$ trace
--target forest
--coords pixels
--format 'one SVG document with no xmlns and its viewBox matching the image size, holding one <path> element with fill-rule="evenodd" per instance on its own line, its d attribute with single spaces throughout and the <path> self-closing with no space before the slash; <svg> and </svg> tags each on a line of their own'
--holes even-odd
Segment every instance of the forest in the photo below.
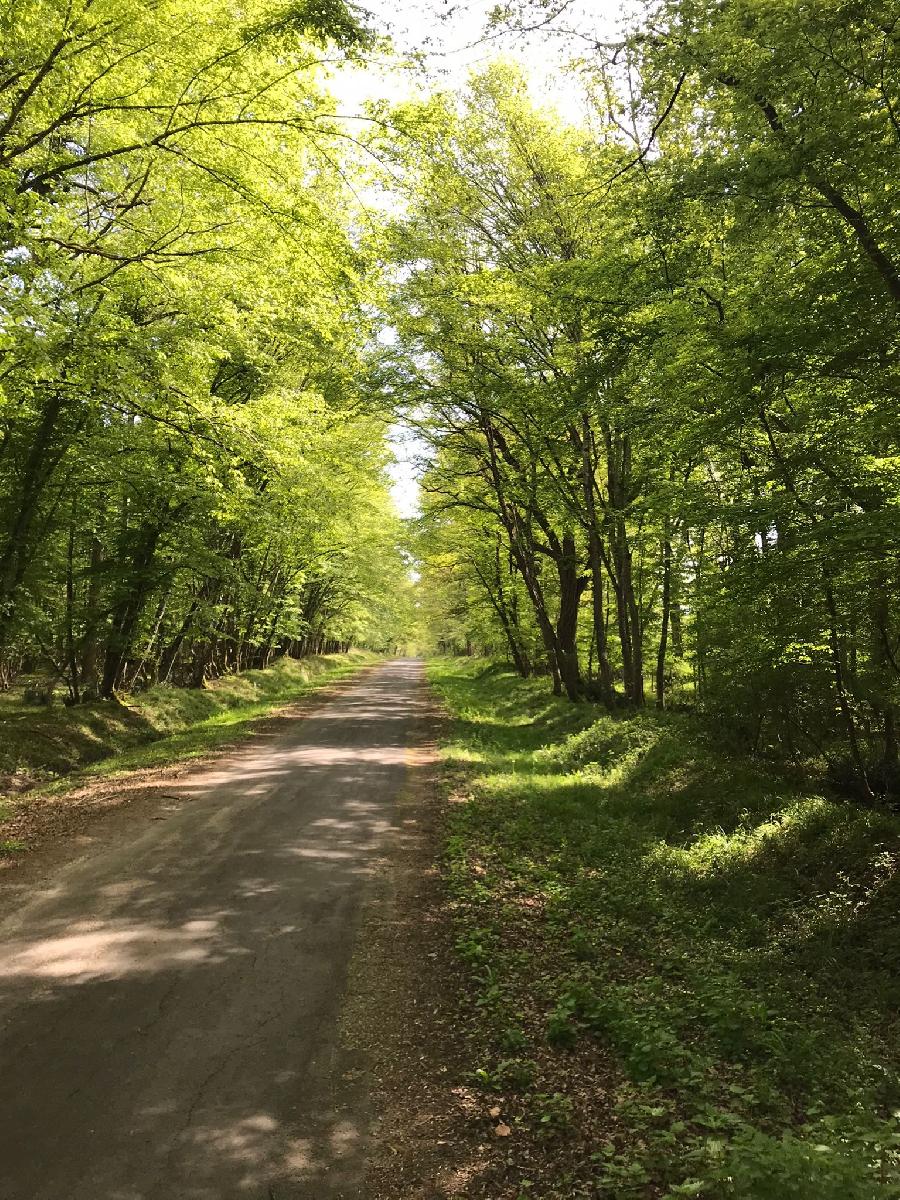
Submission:
<svg viewBox="0 0 900 1200">
<path fill-rule="evenodd" d="M 106 700 L 162 680 L 199 687 L 211 676 L 268 664 L 276 653 L 304 654 L 358 643 L 389 644 L 406 577 L 384 473 L 386 414 L 367 354 L 372 315 L 330 103 L 318 80 L 320 59 L 361 53 L 368 36 L 344 6 L 252 4 L 239 23 L 219 4 L 116 3 L 67 5 L 11 3 L 4 14 L 0 141 L 4 217 L 0 372 L 0 681 L 8 688 L 24 673 L 39 696 L 64 686 L 67 702 Z"/>
<path fill-rule="evenodd" d="M 624 52 L 642 84 L 636 111 L 620 108 L 613 69 L 598 66 L 592 82 L 605 134 L 565 127 L 527 104 L 522 79 L 500 67 L 476 80 L 463 100 L 437 98 L 401 119 L 428 150 L 414 174 L 414 198 L 390 240 L 407 271 L 393 298 L 406 359 L 402 369 L 433 453 L 424 478 L 423 605 L 438 644 L 507 654 L 522 675 L 549 670 L 555 692 L 617 706 L 697 707 L 713 715 L 749 746 L 788 757 L 825 756 L 842 785 L 867 798 L 897 789 L 898 615 L 898 197 L 896 188 L 898 53 L 894 15 L 878 5 L 803 5 L 804 24 L 792 20 L 792 5 L 663 4 Z"/>
<path fill-rule="evenodd" d="M 116 4 L 47 13 L 44 5 L 12 4 L 6 16 L 2 139 L 4 204 L 0 584 L 0 670 L 5 687 L 25 673 L 77 703 L 165 680 L 200 686 L 212 675 L 267 663 L 278 653 L 403 641 L 508 655 L 522 675 L 547 672 L 555 691 L 613 706 L 693 706 L 714 714 L 750 745 L 788 757 L 825 756 L 841 784 L 867 798 L 897 789 L 898 749 L 897 181 L 898 45 L 888 4 L 805 5 L 803 23 L 769 3 L 653 5 L 628 38 L 578 64 L 593 107 L 581 129 L 532 101 L 524 73 L 507 61 L 488 65 L 463 89 L 372 109 L 363 132 L 340 123 L 321 79 L 321 59 L 363 59 L 375 37 L 349 8 L 257 5 L 236 25 L 220 6 Z M 403 530 L 386 495 L 387 431 L 397 418 L 414 425 L 425 467 L 419 525 Z M 419 563 L 419 627 L 411 629 L 410 555 Z"/>
<path fill-rule="evenodd" d="M 443 793 L 456 799 L 433 854 L 445 886 L 447 936 L 462 963 L 464 1083 L 489 1099 L 493 1134 L 531 1147 L 443 1197 L 769 1200 L 897 1200 L 900 1142 L 896 1128 L 900 721 L 900 11 L 886 0 L 635 0 L 599 31 L 600 4 L 542 0 L 446 6 L 433 18 L 483 48 L 462 74 L 429 62 L 431 35 L 404 52 L 390 39 L 390 12 L 340 0 L 4 0 L 0 21 L 0 815 L 11 797 L 140 741 L 189 732 L 157 761 L 209 747 L 191 725 L 232 707 L 259 713 L 385 659 L 422 658 L 440 706 Z M 378 69 L 363 101 L 347 102 L 348 81 Z M 27 850 L 17 824 L 0 860 Z M 540 59 L 551 62 L 551 86 L 536 83 Z"/>
</svg>

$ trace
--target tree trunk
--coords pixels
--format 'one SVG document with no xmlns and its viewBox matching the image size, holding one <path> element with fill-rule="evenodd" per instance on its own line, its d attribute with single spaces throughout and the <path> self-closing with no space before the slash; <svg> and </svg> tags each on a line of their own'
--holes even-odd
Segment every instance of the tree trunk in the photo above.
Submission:
<svg viewBox="0 0 900 1200">
<path fill-rule="evenodd" d="M 64 450 L 54 446 L 59 420 L 64 404 L 64 395 L 61 391 L 51 395 L 44 409 L 21 470 L 18 494 L 14 496 L 10 509 L 14 515 L 0 546 L 0 649 L 7 643 L 15 612 L 15 596 L 24 578 L 31 561 L 32 547 L 31 531 L 44 490 L 59 463 Z"/>
<path fill-rule="evenodd" d="M 161 524 L 146 524 L 137 534 L 134 550 L 130 557 L 131 577 L 111 611 L 110 630 L 105 651 L 103 672 L 100 685 L 100 696 L 104 699 L 112 699 L 118 686 L 123 669 L 132 649 L 140 618 L 153 586 L 153 569 L 157 548 L 162 532 Z"/>
<path fill-rule="evenodd" d="M 93 536 L 91 543 L 90 561 L 87 587 L 84 604 L 85 616 L 85 625 L 81 645 L 81 699 L 96 697 L 99 688 L 98 669 L 100 649 L 98 635 L 99 623 L 101 619 L 101 587 L 100 570 L 103 563 L 103 549 L 99 540 Z"/>
<path fill-rule="evenodd" d="M 666 696 L 665 673 L 670 614 L 671 597 L 672 548 L 668 533 L 668 520 L 666 520 L 663 542 L 662 570 L 661 627 L 656 669 L 656 703 L 658 708 L 664 709 Z"/>
<path fill-rule="evenodd" d="M 862 789 L 868 799 L 874 799 L 860 746 L 850 697 L 846 687 L 839 639 L 837 609 L 832 585 L 826 573 L 824 593 L 829 617 L 829 643 L 832 665 L 832 669 L 839 707 L 846 729 L 853 763 Z"/>
<path fill-rule="evenodd" d="M 81 698 L 79 673 L 74 630 L 75 585 L 74 580 L 75 522 L 77 504 L 73 501 L 67 545 L 66 566 L 66 590 L 65 625 L 66 655 L 69 673 L 69 689 L 70 699 L 73 704 L 79 704 Z"/>
<path fill-rule="evenodd" d="M 517 622 L 513 614 L 507 606 L 498 567 L 495 583 L 496 595 L 476 565 L 475 570 L 485 590 L 489 600 L 500 622 L 514 666 L 522 678 L 529 678 L 531 668 L 527 654 L 519 641 Z"/>
<path fill-rule="evenodd" d="M 608 511 L 606 520 L 611 559 L 614 567 L 612 571 L 620 645 L 623 663 L 623 678 L 626 700 L 631 704 L 640 706 L 644 701 L 642 634 L 641 622 L 633 586 L 632 557 L 626 522 L 626 511 L 633 497 L 631 489 L 631 450 L 629 436 L 606 430 Z"/>
<path fill-rule="evenodd" d="M 198 599 L 194 597 L 179 628 L 174 637 L 162 652 L 159 663 L 158 674 L 158 680 L 163 683 L 168 682 L 171 672 L 183 644 L 191 627 L 199 605 Z"/>
<path fill-rule="evenodd" d="M 882 723 L 883 739 L 883 762 L 888 774 L 895 772 L 900 764 L 900 748 L 898 744 L 897 724 L 895 708 L 890 695 L 890 677 L 892 669 L 896 664 L 892 663 L 889 591 L 884 569 L 882 564 L 875 571 L 870 583 L 872 626 L 872 642 L 871 657 L 877 676 L 873 706 Z"/>
<path fill-rule="evenodd" d="M 604 607 L 604 590 L 602 552 L 596 512 L 595 483 L 592 456 L 593 435 L 588 418 L 585 413 L 582 418 L 581 444 L 582 456 L 582 486 L 588 529 L 588 554 L 592 593 L 593 645 L 597 660 L 600 699 L 609 710 L 615 707 L 615 692 L 611 664 L 609 658 L 606 618 Z"/>
<path fill-rule="evenodd" d="M 556 647 L 560 677 L 568 698 L 573 701 L 581 700 L 584 691 L 577 648 L 577 628 L 580 600 L 586 581 L 579 577 L 576 545 L 574 535 L 567 531 L 562 537 L 561 552 L 556 562 L 559 582 L 560 598 L 559 614 L 556 627 Z"/>
</svg>

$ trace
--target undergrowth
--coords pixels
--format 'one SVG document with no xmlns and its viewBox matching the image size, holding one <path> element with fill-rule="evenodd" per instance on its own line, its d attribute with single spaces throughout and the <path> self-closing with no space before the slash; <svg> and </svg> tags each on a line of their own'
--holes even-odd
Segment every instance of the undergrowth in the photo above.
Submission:
<svg viewBox="0 0 900 1200">
<path fill-rule="evenodd" d="M 550 697 L 545 680 L 522 681 L 506 669 L 444 659 L 431 664 L 430 676 L 453 719 L 444 753 L 454 794 L 445 856 L 460 952 L 470 967 L 472 1080 L 500 1102 L 513 1133 L 495 1145 L 503 1160 L 504 1197 L 707 1197 L 713 1200 L 886 1200 L 900 1196 L 899 1074 L 900 944 L 896 915 L 900 898 L 900 819 L 829 798 L 776 777 L 759 764 L 726 753 L 716 736 L 686 716 L 651 713 L 610 716 L 591 704 L 573 705 Z"/>
</svg>

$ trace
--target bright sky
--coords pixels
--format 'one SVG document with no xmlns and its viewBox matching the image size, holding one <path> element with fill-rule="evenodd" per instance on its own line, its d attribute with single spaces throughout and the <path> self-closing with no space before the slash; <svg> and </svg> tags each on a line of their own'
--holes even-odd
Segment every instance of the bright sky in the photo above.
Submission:
<svg viewBox="0 0 900 1200">
<path fill-rule="evenodd" d="M 563 74 L 562 67 L 576 55 L 590 52 L 590 42 L 614 37 L 635 0 L 571 0 L 558 24 L 576 32 L 541 30 L 525 35 L 486 33 L 489 11 L 496 6 L 493 0 L 420 0 L 361 0 L 361 6 L 370 13 L 369 24 L 391 37 L 397 57 L 378 56 L 364 68 L 340 71 L 330 85 L 344 115 L 362 114 L 366 99 L 401 100 L 418 91 L 464 86 L 468 75 L 498 56 L 512 57 L 529 72 L 536 100 L 554 105 L 565 119 L 577 123 L 584 120 L 585 111 L 576 73 Z M 415 438 L 398 426 L 392 431 L 391 444 L 397 460 L 391 469 L 393 496 L 402 517 L 414 516 L 419 507 L 415 460 L 423 453 Z M 417 64 L 404 66 L 402 61 L 412 55 L 422 56 Z"/>
<path fill-rule="evenodd" d="M 589 40 L 610 38 L 617 33 L 623 14 L 633 7 L 636 0 L 571 0 L 562 16 L 551 26 L 523 35 L 488 29 L 488 15 L 495 6 L 492 0 L 419 0 L 362 0 L 362 7 L 370 13 L 370 25 L 391 37 L 398 57 L 422 55 L 420 69 L 404 72 L 395 60 L 384 59 L 356 72 L 342 71 L 336 87 L 344 111 L 351 111 L 367 98 L 400 99 L 415 89 L 414 77 L 423 91 L 433 87 L 462 86 L 469 74 L 500 54 L 513 57 L 531 73 L 537 94 L 553 102 L 569 119 L 578 120 L 583 113 L 576 78 L 562 76 L 560 66 L 575 55 L 589 50 Z"/>
</svg>

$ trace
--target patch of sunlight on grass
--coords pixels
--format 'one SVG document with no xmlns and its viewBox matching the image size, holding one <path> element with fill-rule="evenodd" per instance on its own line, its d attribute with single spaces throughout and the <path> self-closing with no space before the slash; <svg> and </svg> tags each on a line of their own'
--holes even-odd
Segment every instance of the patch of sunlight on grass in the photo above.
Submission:
<svg viewBox="0 0 900 1200">
<path fill-rule="evenodd" d="M 618 768 L 623 762 L 634 765 L 666 736 L 667 726 L 658 719 L 654 722 L 642 719 L 642 715 L 629 718 L 615 717 L 605 714 L 585 727 L 570 734 L 561 741 L 539 748 L 535 754 L 536 761 L 553 765 L 564 771 L 581 769 L 602 774 L 611 768 Z"/>
<path fill-rule="evenodd" d="M 812 796 L 800 800 L 754 825 L 742 825 L 730 832 L 718 829 L 704 833 L 685 846 L 674 846 L 660 839 L 649 852 L 646 859 L 670 873 L 703 878 L 726 873 L 738 866 L 747 866 L 777 845 L 779 840 L 802 834 L 815 820 L 835 807 L 822 797 Z"/>
</svg>

